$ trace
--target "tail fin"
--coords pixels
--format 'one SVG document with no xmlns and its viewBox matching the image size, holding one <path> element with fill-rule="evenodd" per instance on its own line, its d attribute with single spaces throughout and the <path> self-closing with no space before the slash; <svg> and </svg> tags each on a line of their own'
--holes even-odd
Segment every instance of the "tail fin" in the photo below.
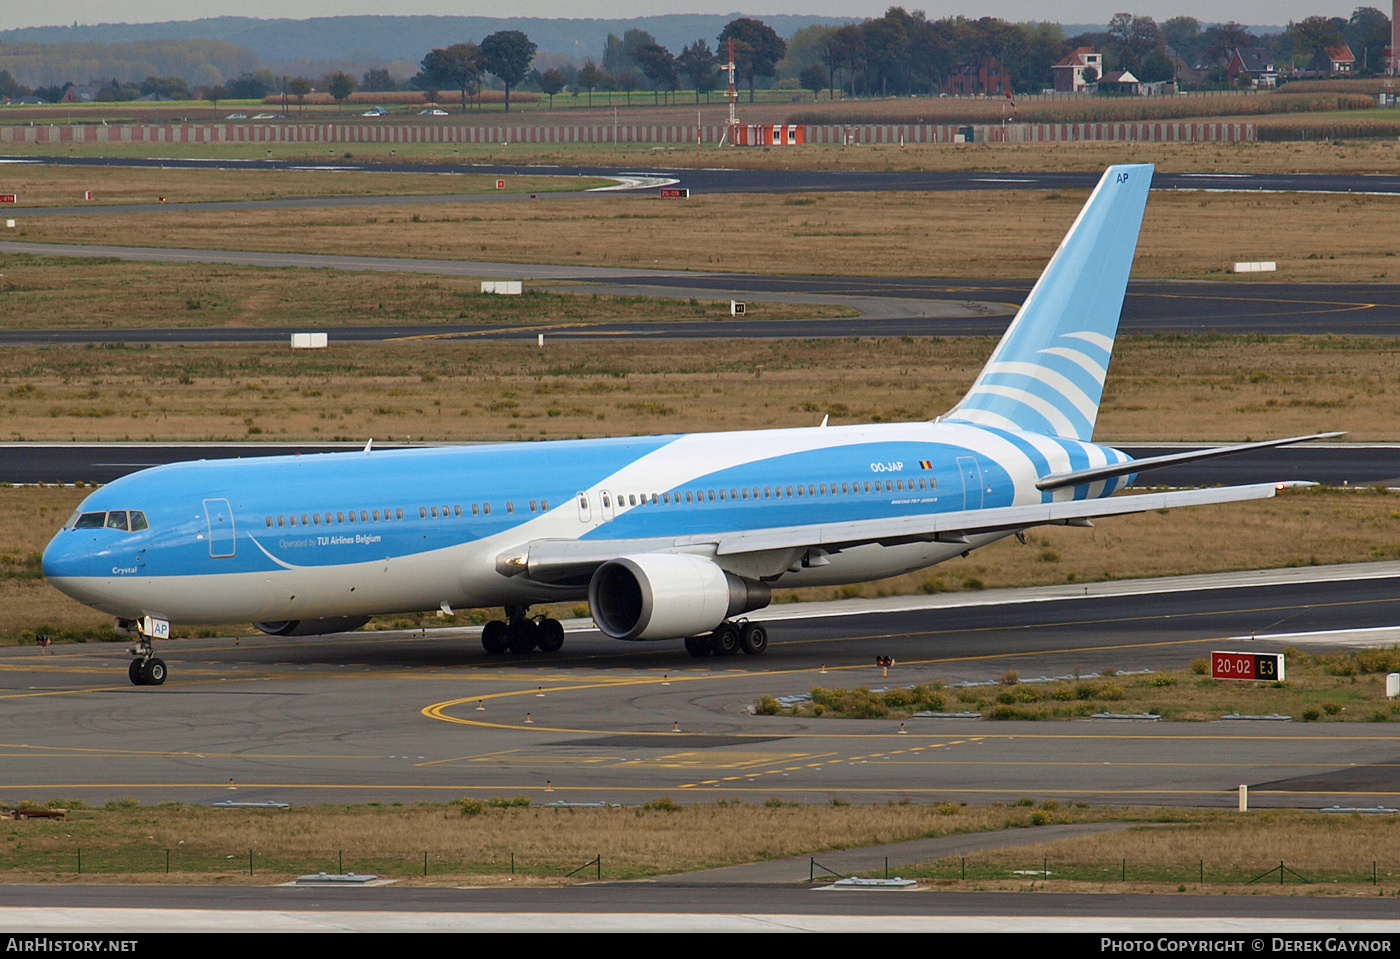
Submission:
<svg viewBox="0 0 1400 959">
<path fill-rule="evenodd" d="M 1152 164 L 1112 166 L 1108 168 L 969 392 L 942 420 L 1021 430 L 1086 441 L 1091 440 L 1154 168 Z"/>
</svg>

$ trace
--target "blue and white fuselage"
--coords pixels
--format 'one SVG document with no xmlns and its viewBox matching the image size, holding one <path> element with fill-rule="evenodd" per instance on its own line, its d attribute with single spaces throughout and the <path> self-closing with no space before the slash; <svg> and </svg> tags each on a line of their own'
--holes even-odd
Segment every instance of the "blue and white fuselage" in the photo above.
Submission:
<svg viewBox="0 0 1400 959">
<path fill-rule="evenodd" d="M 564 636 L 557 623 L 526 618 L 529 604 L 586 597 L 600 630 L 618 640 L 684 638 L 694 654 L 762 651 L 767 633 L 731 618 L 766 604 L 773 588 L 858 582 L 920 569 L 1039 524 L 1088 525 L 1094 517 L 1270 496 L 1271 485 L 1112 497 L 1141 470 L 1249 447 L 1231 447 L 1135 460 L 1091 441 L 1150 184 L 1151 166 L 1114 166 L 1106 172 L 982 371 L 959 403 L 937 421 L 331 454 L 182 463 L 138 472 L 91 494 L 44 552 L 44 574 L 60 590 L 129 624 L 249 622 L 281 635 L 352 628 L 374 614 L 485 606 L 505 606 L 508 622 L 488 624 L 482 640 L 489 651 L 557 649 Z M 133 682 L 163 682 L 148 647 L 158 675 L 133 663 Z"/>
</svg>

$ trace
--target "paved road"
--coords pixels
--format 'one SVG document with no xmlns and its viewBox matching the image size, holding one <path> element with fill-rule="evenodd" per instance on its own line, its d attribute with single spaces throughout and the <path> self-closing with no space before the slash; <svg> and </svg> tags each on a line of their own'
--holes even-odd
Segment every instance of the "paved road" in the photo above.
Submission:
<svg viewBox="0 0 1400 959">
<path fill-rule="evenodd" d="M 332 160 L 328 165 L 300 160 L 251 160 L 15 155 L 0 159 L 66 166 L 93 166 L 301 170 L 354 170 L 374 172 L 465 173 L 495 176 L 534 175 L 609 177 L 645 175 L 670 177 L 695 192 L 738 193 L 992 190 L 1041 189 L 1091 189 L 1100 177 L 1100 172 L 926 171 L 751 170 L 716 167 L 709 168 L 661 167 L 641 171 L 611 167 L 537 164 L 513 165 Z M 1337 174 L 1173 173 L 1159 171 L 1154 174 L 1153 189 L 1168 189 L 1400 194 L 1400 175 Z M 287 204 L 286 200 L 259 201 L 271 207 Z M 726 161 L 723 152 L 711 154 L 718 165 Z M 154 204 L 146 208 L 168 210 L 179 206 Z M 383 201 L 368 197 L 344 199 L 375 203 Z M 442 198 L 425 197 L 424 202 L 442 202 Z M 102 207 L 84 207 L 101 213 Z"/>
<path fill-rule="evenodd" d="M 343 451 L 361 448 L 363 444 L 231 443 L 78 443 L 0 442 L 0 483 L 40 483 L 107 482 L 149 466 L 191 460 Z M 1324 444 L 1253 452 L 1151 472 L 1151 482 L 1182 487 L 1301 479 L 1332 485 L 1373 485 L 1400 486 L 1400 444 Z M 1200 448 L 1200 444 L 1154 444 L 1120 443 L 1114 444 L 1136 458 Z M 382 444 L 383 449 L 397 444 Z"/>
<path fill-rule="evenodd" d="M 389 801 L 528 794 L 536 801 L 640 803 L 665 794 L 684 801 L 780 796 L 812 803 L 838 796 L 858 802 L 1016 799 L 1026 795 L 1093 802 L 1231 806 L 1238 783 L 1250 783 L 1256 806 L 1400 805 L 1393 767 L 1400 753 L 1400 727 L 1382 723 L 1000 723 L 950 719 L 912 719 L 902 734 L 898 722 L 760 717 L 746 711 L 760 696 L 804 693 L 814 685 L 879 687 L 929 681 L 990 682 L 1013 667 L 1024 677 L 1180 667 L 1211 649 L 1247 644 L 1261 651 L 1322 641 L 1297 633 L 1345 628 L 1389 629 L 1363 637 L 1373 643 L 1400 637 L 1400 563 L 1155 580 L 779 607 L 765 610 L 773 643 L 764 657 L 694 660 L 675 643 L 621 644 L 574 622 L 563 653 L 550 657 L 487 657 L 473 627 L 286 640 L 264 637 L 189 639 L 161 644 L 172 679 L 163 687 L 132 687 L 126 680 L 127 653 L 120 644 L 0 649 L 0 790 L 6 797 L 212 801 Z M 876 655 L 893 655 L 897 665 L 888 679 L 873 665 Z"/>
<path fill-rule="evenodd" d="M 430 888 L 396 885 L 354 889 L 238 886 L 20 885 L 6 887 L 11 905 L 0 906 L 0 927 L 12 932 L 74 933 L 89 938 L 115 932 L 136 934 L 137 951 L 167 944 L 149 932 L 256 931 L 266 933 L 333 931 L 401 933 L 409 931 L 564 932 L 924 932 L 1081 933 L 1079 938 L 1060 937 L 1060 945 L 1089 950 L 1100 946 L 1082 933 L 1109 934 L 1135 952 L 1163 949 L 1161 941 L 1142 934 L 1190 934 L 1196 949 L 1224 941 L 1233 952 L 1259 932 L 1284 937 L 1286 947 L 1322 949 L 1319 933 L 1351 933 L 1345 941 L 1327 940 L 1333 949 L 1377 949 L 1400 928 L 1393 903 L 1382 897 L 1143 895 L 980 892 L 833 892 L 815 888 L 737 884 L 701 895 L 692 887 L 666 879 L 647 883 L 595 883 L 564 888 Z M 1035 841 L 1038 830 L 1020 830 L 1025 841 Z"/>
</svg>

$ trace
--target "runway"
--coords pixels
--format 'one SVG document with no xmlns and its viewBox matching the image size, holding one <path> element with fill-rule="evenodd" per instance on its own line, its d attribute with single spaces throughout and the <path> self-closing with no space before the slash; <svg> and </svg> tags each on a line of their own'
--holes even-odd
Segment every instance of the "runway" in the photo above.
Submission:
<svg viewBox="0 0 1400 959">
<path fill-rule="evenodd" d="M 291 802 L 443 801 L 465 795 L 530 795 L 535 802 L 645 802 L 663 794 L 687 802 L 734 796 L 757 803 L 773 795 L 802 802 L 1003 801 L 1027 796 L 1101 803 L 1231 806 L 1239 783 L 1249 783 L 1254 806 L 1399 805 L 1400 730 L 1389 724 L 1252 722 L 1146 723 L 1111 721 L 1028 723 L 949 719 L 855 721 L 757 716 L 748 709 L 761 696 L 805 693 L 814 685 L 880 688 L 935 680 L 989 682 L 1013 667 L 1024 677 L 1173 668 L 1257 632 L 1260 652 L 1317 640 L 1281 634 L 1400 625 L 1400 564 L 1391 563 L 773 607 L 754 616 L 769 621 L 772 644 L 764 657 L 694 660 L 675 643 L 622 645 L 572 621 L 564 652 L 552 657 L 489 657 L 480 649 L 477 627 L 353 634 L 289 641 L 266 636 L 177 640 L 160 645 L 172 679 L 162 688 L 128 684 L 125 648 L 115 644 L 0 649 L 0 791 L 7 798 L 213 802 L 224 799 Z M 886 678 L 874 665 L 877 655 L 893 656 L 897 665 Z"/>
<path fill-rule="evenodd" d="M 711 150 L 712 166 L 659 166 L 642 170 L 582 164 L 489 164 L 468 162 L 440 162 L 337 160 L 325 165 L 317 161 L 267 159 L 95 157 L 22 154 L 0 156 L 0 163 L 27 163 L 73 167 L 107 167 L 364 172 L 511 175 L 609 178 L 624 176 L 663 176 L 696 193 L 736 193 L 1006 190 L 1092 189 L 1101 172 L 1024 172 L 1012 170 L 916 171 L 790 170 L 725 168 L 725 153 Z M 1389 195 L 1400 194 L 1400 176 L 1389 174 L 1229 173 L 1174 173 L 1158 170 L 1154 175 L 1153 190 L 1187 190 L 1347 193 Z M 181 209 L 177 204 L 124 205 L 124 211 Z M 385 197 L 337 198 L 334 203 L 379 204 Z M 63 210 L 115 211 L 101 205 Z M 252 201 L 274 207 L 288 204 L 288 200 Z M 408 198 L 408 202 L 434 202 L 433 196 Z M 36 215 L 35 208 L 18 210 L 25 215 Z M 488 194 L 491 198 L 513 199 L 499 194 Z"/>
</svg>

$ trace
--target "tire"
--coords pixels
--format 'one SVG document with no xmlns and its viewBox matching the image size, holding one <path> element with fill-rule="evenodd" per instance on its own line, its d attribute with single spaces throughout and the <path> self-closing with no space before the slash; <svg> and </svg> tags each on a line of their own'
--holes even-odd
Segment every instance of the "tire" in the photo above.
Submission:
<svg viewBox="0 0 1400 959">
<path fill-rule="evenodd" d="M 712 651 L 716 656 L 730 656 L 738 653 L 740 637 L 738 629 L 732 624 L 726 622 L 717 627 L 710 635 L 709 640 Z"/>
<path fill-rule="evenodd" d="M 536 648 L 540 630 L 532 620 L 522 619 L 506 624 L 507 646 L 512 653 L 520 655 L 527 654 Z"/>
<path fill-rule="evenodd" d="M 132 684 L 140 686 L 146 684 L 142 676 L 142 661 L 138 659 L 133 659 L 129 667 L 129 678 Z"/>
<path fill-rule="evenodd" d="M 141 668 L 141 676 L 145 685 L 159 686 L 165 683 L 167 676 L 166 664 L 160 658 L 152 658 L 144 662 Z"/>
<path fill-rule="evenodd" d="M 508 647 L 506 632 L 506 624 L 501 621 L 493 620 L 485 624 L 482 633 L 482 646 L 489 655 L 499 655 L 505 652 Z"/>
<path fill-rule="evenodd" d="M 708 636 L 701 636 L 697 637 L 687 637 L 684 641 L 686 651 L 693 657 L 701 658 L 710 655 L 711 651 L 710 640 Z"/>
<path fill-rule="evenodd" d="M 554 653 L 561 649 L 565 640 L 565 634 L 561 623 L 556 620 L 545 618 L 539 622 L 537 633 L 537 646 L 543 653 Z"/>
<path fill-rule="evenodd" d="M 760 655 L 766 650 L 768 643 L 766 628 L 759 624 L 747 622 L 740 632 L 740 645 L 744 653 L 752 655 Z"/>
</svg>

